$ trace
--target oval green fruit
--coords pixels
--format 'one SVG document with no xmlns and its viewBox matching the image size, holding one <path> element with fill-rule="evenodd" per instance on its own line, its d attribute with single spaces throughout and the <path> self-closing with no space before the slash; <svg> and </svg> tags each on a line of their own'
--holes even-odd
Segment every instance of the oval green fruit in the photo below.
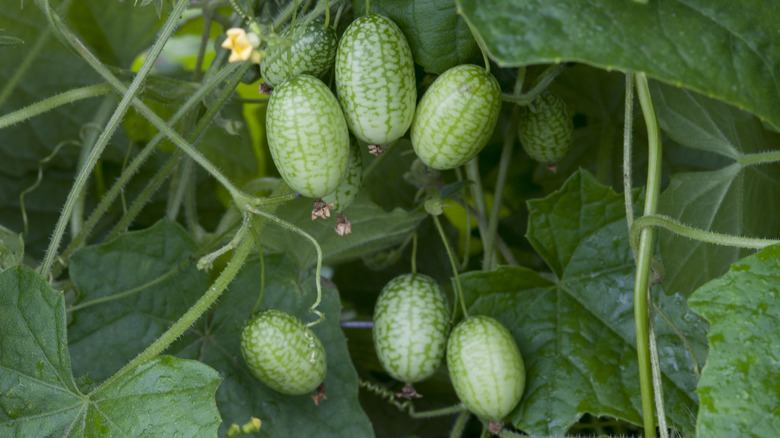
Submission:
<svg viewBox="0 0 780 438">
<path fill-rule="evenodd" d="M 347 172 L 345 177 L 335 191 L 323 197 L 322 200 L 327 204 L 334 204 L 333 208 L 339 214 L 350 205 L 356 198 L 362 183 L 362 176 L 363 172 L 362 163 L 362 155 L 356 141 L 352 140 L 350 143 L 349 162 Z"/>
<path fill-rule="evenodd" d="M 534 110 L 526 109 L 522 112 L 518 122 L 518 133 L 521 144 L 524 150 L 531 158 L 544 164 L 553 164 L 558 162 L 566 156 L 573 142 L 573 121 L 567 105 L 560 97 L 546 91 L 533 102 Z"/>
<path fill-rule="evenodd" d="M 261 72 L 264 80 L 270 87 L 274 87 L 291 77 L 306 74 L 317 77 L 322 77 L 334 65 L 337 45 L 338 41 L 335 33 L 331 27 L 326 28 L 321 20 L 316 20 L 304 26 L 296 26 L 292 36 L 293 42 L 290 46 L 273 46 L 268 49 L 260 64 Z"/>
<path fill-rule="evenodd" d="M 269 100 L 266 117 L 266 127 L 269 146 L 274 162 L 282 177 L 294 190 L 307 197 L 319 198 L 332 192 L 339 186 L 347 171 L 349 151 L 349 134 L 343 114 L 335 97 L 324 83 L 310 75 L 300 75 L 284 82 L 275 89 Z"/>
<path fill-rule="evenodd" d="M 461 165 L 470 160 L 484 148 L 496 125 L 501 107 L 501 89 L 496 79 L 483 68 L 468 64 L 454 67 L 446 71 L 433 82 L 421 99 L 411 129 L 411 140 L 415 151 L 421 161 L 429 167 L 440 170 L 451 169 Z"/>
<path fill-rule="evenodd" d="M 445 296 L 436 282 L 430 277 L 419 274 L 407 274 L 394 278 L 383 289 L 375 305 L 373 331 L 374 344 L 380 362 L 389 375 L 400 381 L 408 384 L 422 380 L 432 375 L 440 365 L 444 355 L 449 327 L 450 314 Z"/>
<path fill-rule="evenodd" d="M 525 384 L 525 368 L 519 349 L 510 332 L 498 320 L 485 316 L 472 316 L 459 323 L 453 330 L 447 343 L 447 363 L 452 383 L 459 398 L 469 410 L 484 419 L 499 422 L 514 409 L 521 399 Z"/>
<path fill-rule="evenodd" d="M 384 145 L 400 138 L 408 129 L 414 116 L 417 95 L 413 60 L 409 45 L 398 26 L 387 17 L 373 14 L 358 18 L 349 25 L 338 44 L 335 68 L 336 90 L 350 130 L 359 139 L 370 144 Z"/>
<path fill-rule="evenodd" d="M 306 327 L 300 319 L 284 311 L 273 309 L 268 309 L 259 312 L 245 323 L 241 332 L 241 350 L 245 361 L 252 374 L 265 385 L 280 393 L 290 395 L 299 395 L 314 391 L 322 382 L 326 372 L 326 356 L 323 344 L 310 328 Z"/>
</svg>

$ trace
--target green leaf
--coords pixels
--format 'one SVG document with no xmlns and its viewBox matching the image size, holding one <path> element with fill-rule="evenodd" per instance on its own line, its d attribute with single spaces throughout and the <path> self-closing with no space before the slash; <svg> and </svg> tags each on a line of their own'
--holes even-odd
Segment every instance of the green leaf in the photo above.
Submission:
<svg viewBox="0 0 780 438">
<path fill-rule="evenodd" d="M 328 264 L 336 264 L 351 260 L 400 244 L 411 234 L 426 216 L 424 212 L 408 212 L 396 207 L 390 212 L 386 212 L 380 207 L 373 203 L 365 193 L 360 193 L 357 198 L 343 213 L 352 225 L 352 233 L 340 237 L 334 230 L 336 217 L 325 220 L 319 219 L 312 221 L 311 216 L 312 200 L 307 198 L 301 198 L 280 206 L 277 212 L 278 216 L 312 235 L 322 248 L 324 262 Z M 316 250 L 310 242 L 302 237 L 289 231 L 278 232 L 274 230 L 263 233 L 260 237 L 264 248 L 289 253 L 300 267 L 308 267 L 316 263 Z"/>
<path fill-rule="evenodd" d="M 261 436 L 276 437 L 290 436 L 333 437 L 373 437 L 372 428 L 359 403 L 357 375 L 350 359 L 345 337 L 339 325 L 341 306 L 337 289 L 325 281 L 322 302 L 318 309 L 326 315 L 325 321 L 311 328 L 324 344 L 327 356 L 327 371 L 324 383 L 327 390 L 327 398 L 318 407 L 308 395 L 294 396 L 282 395 L 266 387 L 251 375 L 242 358 L 240 348 L 240 331 L 245 321 L 249 318 L 260 293 L 262 269 L 258 258 L 252 258 L 246 264 L 220 300 L 220 304 L 209 318 L 200 321 L 170 348 L 180 357 L 196 358 L 220 370 L 225 379 L 217 392 L 217 403 L 224 420 L 221 435 L 231 423 L 244 424 L 253 416 L 262 420 Z M 289 312 L 307 322 L 317 318 L 308 311 L 316 296 L 313 271 L 298 271 L 289 257 L 265 256 L 265 290 L 259 308 L 275 308 Z"/>
<path fill-rule="evenodd" d="M 129 437 L 154 435 L 159 436 L 213 436 L 220 419 L 212 398 L 221 378 L 214 370 L 200 363 L 163 356 L 154 359 L 86 395 L 80 392 L 72 376 L 65 329 L 64 295 L 51 289 L 45 281 L 28 267 L 15 267 L 0 274 L 0 355 L 0 427 L 13 436 L 125 436 Z"/>
<path fill-rule="evenodd" d="M 78 294 L 75 306 L 96 300 L 105 300 L 72 312 L 72 321 L 69 327 L 69 344 L 75 375 L 87 375 L 91 380 L 102 381 L 118 370 L 155 340 L 177 320 L 208 288 L 208 275 L 195 267 L 197 248 L 187 233 L 177 223 L 160 222 L 145 230 L 127 233 L 108 243 L 83 248 L 73 255 L 70 266 L 71 277 Z"/>
<path fill-rule="evenodd" d="M 725 101 L 765 118 L 776 128 L 780 128 L 780 83 L 776 77 L 780 67 L 780 51 L 773 49 L 780 45 L 780 36 L 776 31 L 780 15 L 780 4 L 760 0 L 743 1 L 736 8 L 731 0 L 651 1 L 644 4 L 628 1 L 597 0 L 584 2 L 577 0 L 551 2 L 543 0 L 456 0 L 459 10 L 483 40 L 491 57 L 502 66 L 519 66 L 531 64 L 578 61 L 609 70 L 644 71 L 649 76 L 671 84 L 682 86 Z"/>
<path fill-rule="evenodd" d="M 780 134 L 766 130 L 757 118 L 728 105 L 691 92 L 655 83 L 651 91 L 661 127 L 668 136 L 677 143 L 691 149 L 704 151 L 722 158 L 727 164 L 717 170 L 674 174 L 661 197 L 660 211 L 688 225 L 721 233 L 754 237 L 778 237 L 777 221 L 772 217 L 780 210 L 780 164 L 746 165 L 739 161 L 752 154 L 780 149 Z M 664 290 L 688 295 L 705 282 L 724 273 L 730 264 L 750 252 L 736 248 L 715 246 L 682 238 L 662 230 L 659 236 L 662 259 L 665 267 Z"/>
<path fill-rule="evenodd" d="M 504 323 L 513 334 L 523 354 L 527 375 L 526 390 L 520 405 L 509 417 L 515 426 L 532 435 L 562 436 L 585 412 L 597 416 L 611 416 L 641 425 L 641 414 L 633 306 L 634 261 L 627 240 L 627 231 L 622 209 L 622 198 L 606 187 L 600 185 L 585 171 L 573 175 L 560 191 L 540 200 L 529 202 L 530 215 L 528 237 L 560 279 L 550 280 L 527 268 L 503 267 L 493 272 L 475 272 L 462 275 L 463 285 L 470 314 L 489 315 Z M 672 424 L 682 431 L 692 431 L 694 426 L 690 413 L 696 410 L 694 363 L 691 353 L 663 319 L 656 318 L 667 413 Z M 694 347 L 698 361 L 706 355 L 705 322 L 687 309 L 683 297 L 656 293 L 656 305 Z"/>
<path fill-rule="evenodd" d="M 14 232 L 1 225 L 0 226 L 0 272 L 1 272 L 11 267 L 21 264 L 24 256 L 24 240 L 22 235 Z"/>
<path fill-rule="evenodd" d="M 479 62 L 481 58 L 478 46 L 464 20 L 456 14 L 456 7 L 451 0 L 376 0 L 371 2 L 371 12 L 389 17 L 399 26 L 410 44 L 415 62 L 423 67 L 427 72 L 439 74 L 456 65 Z M 363 15 L 365 10 L 365 2 L 357 1 L 353 3 L 357 15 Z"/>
<path fill-rule="evenodd" d="M 159 4 L 157 11 L 151 8 L 142 8 L 134 7 L 134 1 L 114 2 L 93 0 L 72 2 L 68 12 L 67 21 L 82 39 L 103 62 L 118 67 L 129 68 L 136 56 L 153 44 L 164 21 L 160 16 Z"/>
<path fill-rule="evenodd" d="M 775 245 L 743 259 L 733 265 L 727 274 L 709 282 L 697 290 L 688 300 L 692 309 L 706 318 L 712 324 L 709 333 L 710 353 L 697 390 L 700 400 L 697 423 L 697 435 L 703 437 L 730 437 L 737 436 L 774 437 L 780 429 L 780 383 L 780 369 L 777 365 L 780 358 L 780 275 L 780 246 Z"/>
</svg>

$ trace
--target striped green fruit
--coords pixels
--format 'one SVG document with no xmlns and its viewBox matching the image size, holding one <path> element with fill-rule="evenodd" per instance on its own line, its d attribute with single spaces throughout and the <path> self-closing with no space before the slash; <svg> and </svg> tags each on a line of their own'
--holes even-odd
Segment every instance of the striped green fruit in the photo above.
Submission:
<svg viewBox="0 0 780 438">
<path fill-rule="evenodd" d="M 389 375 L 400 381 L 408 384 L 422 380 L 432 375 L 439 366 L 443 358 L 448 334 L 450 313 L 442 290 L 432 278 L 419 274 L 406 274 L 395 278 L 386 285 L 380 294 L 375 306 L 373 330 L 374 345 L 380 362 Z"/>
<path fill-rule="evenodd" d="M 273 160 L 282 177 L 291 187 L 302 195 L 318 199 L 336 190 L 346 174 L 349 154 L 349 134 L 343 114 L 335 97 L 325 84 L 310 75 L 300 75 L 284 82 L 275 89 L 269 100 L 266 117 L 266 127 L 269 146 Z"/>
<path fill-rule="evenodd" d="M 459 323 L 453 330 L 447 343 L 447 364 L 451 380 L 459 398 L 469 410 L 484 419 L 499 422 L 514 409 L 521 399 L 525 384 L 525 368 L 519 349 L 510 332 L 498 320 L 485 316 L 472 316 Z"/>
<path fill-rule="evenodd" d="M 293 395 L 306 394 L 316 389 L 323 381 L 327 367 L 326 354 L 323 345 L 317 336 L 298 318 L 284 311 L 273 309 L 267 309 L 257 313 L 244 324 L 240 337 L 241 349 L 245 362 L 253 375 L 268 387 L 282 394 Z"/>
<path fill-rule="evenodd" d="M 524 150 L 531 158 L 544 164 L 554 164 L 563 159 L 570 149 L 573 142 L 573 121 L 567 105 L 561 98 L 549 92 L 545 92 L 533 102 L 534 110 L 525 109 L 520 117 L 518 125 L 518 133 L 521 144 Z"/>
<path fill-rule="evenodd" d="M 411 129 L 411 138 L 414 149 L 421 161 L 429 167 L 440 170 L 455 168 L 470 160 L 484 148 L 496 125 L 501 107 L 501 89 L 496 79 L 483 68 L 469 64 L 454 67 L 446 71 L 433 82 L 421 99 Z"/>
<path fill-rule="evenodd" d="M 396 24 L 386 17 L 370 13 L 353 21 L 346 30 L 338 45 L 335 68 L 336 90 L 350 130 L 359 139 L 370 144 L 384 145 L 400 138 L 408 129 L 414 116 L 417 95 L 413 60 L 410 48 L 404 36 Z"/>
<path fill-rule="evenodd" d="M 334 204 L 333 208 L 339 214 L 350 205 L 356 198 L 362 183 L 362 176 L 363 172 L 362 163 L 362 155 L 356 141 L 352 140 L 350 143 L 349 160 L 348 169 L 345 177 L 335 191 L 323 197 L 322 200 L 327 204 Z"/>
<path fill-rule="evenodd" d="M 302 74 L 306 74 L 317 77 L 321 77 L 327 73 L 334 64 L 338 39 L 332 28 L 324 26 L 322 21 L 318 20 L 303 26 L 296 26 L 292 36 L 293 42 L 291 46 L 273 46 L 268 49 L 260 64 L 261 73 L 266 84 L 271 87 L 275 87 L 287 79 Z"/>
</svg>

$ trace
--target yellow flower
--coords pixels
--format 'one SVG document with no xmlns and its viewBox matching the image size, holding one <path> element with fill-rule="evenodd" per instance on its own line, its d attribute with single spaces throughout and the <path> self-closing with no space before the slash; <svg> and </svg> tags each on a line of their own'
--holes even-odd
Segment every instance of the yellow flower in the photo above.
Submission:
<svg viewBox="0 0 780 438">
<path fill-rule="evenodd" d="M 231 54 L 229 58 L 229 62 L 245 61 L 251 57 L 254 47 L 251 40 L 244 29 L 240 28 L 232 28 L 227 30 L 227 39 L 222 44 L 223 48 L 231 49 Z"/>
</svg>

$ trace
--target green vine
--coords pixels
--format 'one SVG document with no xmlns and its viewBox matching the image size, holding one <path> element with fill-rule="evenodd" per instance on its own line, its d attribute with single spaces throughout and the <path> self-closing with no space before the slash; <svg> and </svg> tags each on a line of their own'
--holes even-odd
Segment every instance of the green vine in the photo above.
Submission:
<svg viewBox="0 0 780 438">
<path fill-rule="evenodd" d="M 648 290 L 649 280 L 652 261 L 652 253 L 654 234 L 652 227 L 641 231 L 637 254 L 637 265 L 634 289 L 634 315 L 636 327 L 637 351 L 642 406 L 643 424 L 646 437 L 655 436 L 656 432 L 655 427 L 652 373 L 649 353 Z M 642 73 L 636 73 L 636 80 L 637 93 L 646 124 L 648 136 L 648 174 L 646 187 L 647 193 L 645 200 L 644 215 L 651 215 L 656 213 L 660 196 L 661 168 L 661 160 L 662 154 L 659 128 L 651 99 L 646 76 Z"/>
</svg>

